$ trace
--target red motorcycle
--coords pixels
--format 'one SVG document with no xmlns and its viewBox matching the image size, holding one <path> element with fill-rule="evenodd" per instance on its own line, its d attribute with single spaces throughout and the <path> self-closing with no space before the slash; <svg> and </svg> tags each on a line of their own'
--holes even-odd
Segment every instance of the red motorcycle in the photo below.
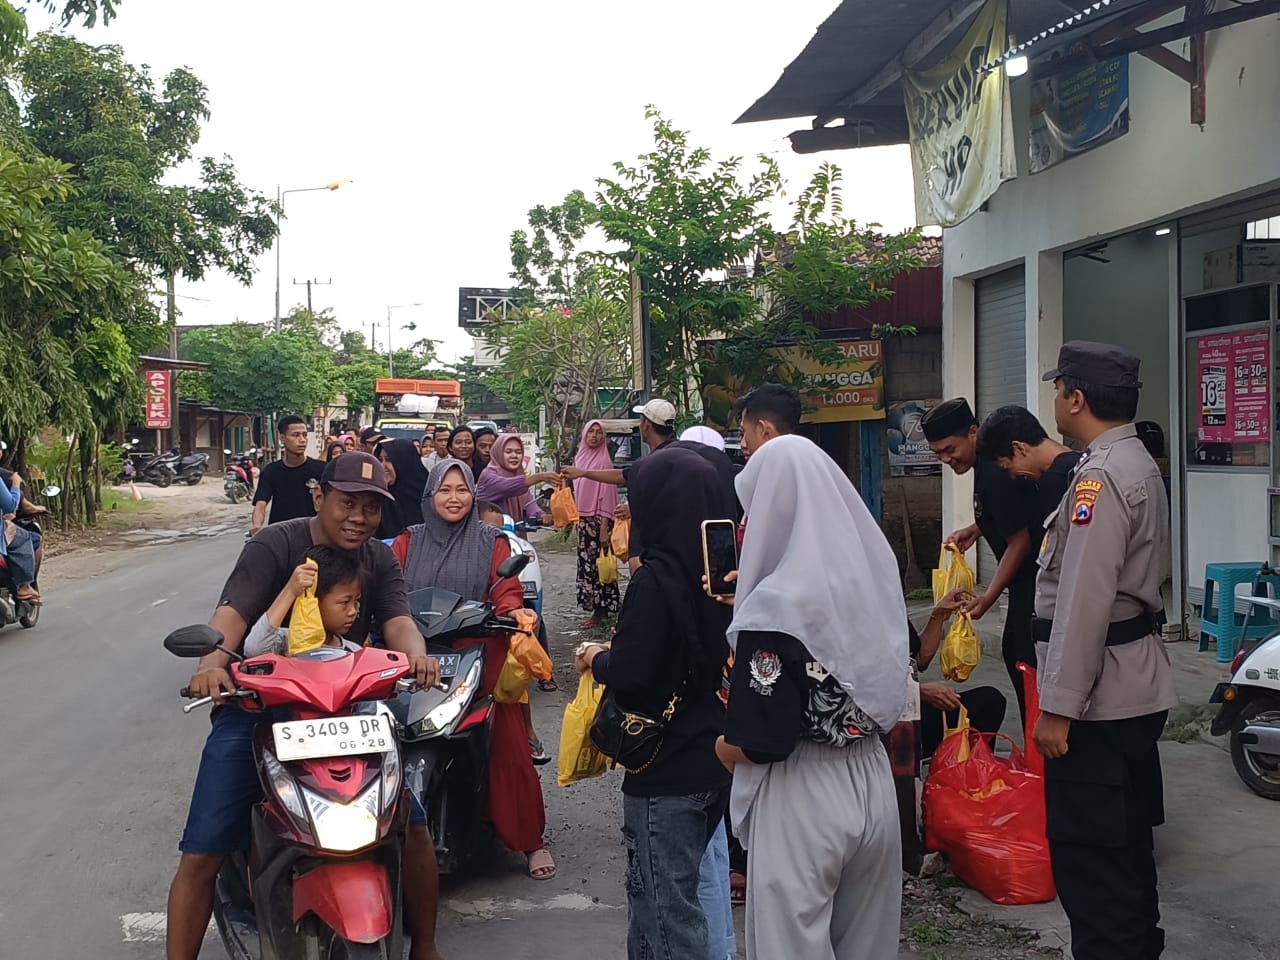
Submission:
<svg viewBox="0 0 1280 960">
<path fill-rule="evenodd" d="M 256 454 L 256 447 L 245 453 L 231 456 L 231 450 L 223 450 L 228 457 L 226 469 L 224 473 L 224 493 L 233 504 L 250 498 L 254 489 L 254 463 L 253 458 Z"/>
<path fill-rule="evenodd" d="M 179 628 L 164 640 L 165 649 L 181 657 L 201 657 L 220 649 L 233 657 L 234 709 L 271 712 L 272 721 L 259 724 L 254 735 L 254 754 L 265 797 L 253 810 L 250 852 L 227 857 L 217 880 L 214 914 L 227 954 L 237 960 L 400 960 L 404 947 L 401 896 L 401 858 L 409 811 L 394 718 L 381 702 L 413 687 L 405 655 L 370 647 L 354 652 L 327 646 L 290 658 L 272 654 L 247 659 L 220 646 L 222 634 L 207 625 Z M 183 707 L 185 713 L 210 701 L 206 696 Z"/>
</svg>

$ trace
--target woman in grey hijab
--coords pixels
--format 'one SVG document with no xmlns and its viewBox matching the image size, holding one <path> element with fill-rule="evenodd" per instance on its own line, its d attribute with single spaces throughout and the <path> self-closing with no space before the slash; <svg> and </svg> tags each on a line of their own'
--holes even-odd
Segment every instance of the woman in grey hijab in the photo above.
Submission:
<svg viewBox="0 0 1280 960">
<path fill-rule="evenodd" d="M 523 589 L 518 578 L 498 579 L 497 567 L 512 554 L 508 541 L 498 530 L 479 520 L 473 472 L 465 462 L 451 458 L 439 462 L 430 473 L 422 501 L 423 523 L 408 527 L 391 545 L 404 571 L 407 591 L 433 587 L 449 590 L 466 599 L 492 602 L 498 615 L 507 615 L 523 606 Z M 528 746 L 529 732 L 521 704 L 494 703 L 486 813 L 502 843 L 527 855 L 530 877 L 545 881 L 555 877 L 556 867 L 543 842 L 545 809 L 539 780 L 533 766 Z M 485 638 L 485 670 L 479 693 L 483 697 L 493 691 L 506 659 L 510 638 L 504 634 Z"/>
</svg>

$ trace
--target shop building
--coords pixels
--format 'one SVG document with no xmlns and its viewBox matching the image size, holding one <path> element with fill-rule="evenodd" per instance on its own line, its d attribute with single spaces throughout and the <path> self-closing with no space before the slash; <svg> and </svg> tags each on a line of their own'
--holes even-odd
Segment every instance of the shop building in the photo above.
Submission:
<svg viewBox="0 0 1280 960">
<path fill-rule="evenodd" d="M 1026 74 L 1006 77 L 1016 171 L 968 217 L 943 232 L 943 395 L 971 397 L 981 417 L 1006 402 L 1025 404 L 1053 431 L 1052 386 L 1041 381 L 1065 339 L 1094 339 L 1119 343 L 1142 357 L 1143 392 L 1138 418 L 1158 423 L 1166 436 L 1174 536 L 1172 622 L 1200 599 L 1206 562 L 1280 560 L 1280 448 L 1276 450 L 1280 325 L 1280 3 L 1082 2 L 1008 1 L 1009 43 L 1000 63 L 1025 55 Z M 771 91 L 742 119 L 813 115 L 815 128 L 793 134 L 793 146 L 804 151 L 908 142 L 902 66 L 929 67 L 955 48 L 985 4 L 917 0 L 891 18 L 893 4 L 845 0 Z M 1077 152 L 1045 163 L 1034 128 L 1045 79 L 1068 77 L 1055 61 L 1066 55 L 1078 71 L 1121 62 L 1125 74 L 1123 123 Z M 958 528 L 971 517 L 971 481 L 948 474 L 943 482 L 943 528 Z"/>
</svg>

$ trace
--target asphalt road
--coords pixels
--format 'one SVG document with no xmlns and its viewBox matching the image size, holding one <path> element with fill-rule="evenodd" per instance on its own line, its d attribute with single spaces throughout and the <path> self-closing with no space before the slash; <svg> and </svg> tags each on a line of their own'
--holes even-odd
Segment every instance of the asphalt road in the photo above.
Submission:
<svg viewBox="0 0 1280 960">
<path fill-rule="evenodd" d="M 238 532 L 128 550 L 115 569 L 47 591 L 40 624 L 30 632 L 14 626 L 0 630 L 0 723 L 6 747 L 0 753 L 0 944 L 4 960 L 152 960 L 162 957 L 165 900 L 208 716 L 181 714 L 177 692 L 189 676 L 189 665 L 165 653 L 160 642 L 170 629 L 206 618 L 243 541 Z M 626 955 L 618 780 L 614 776 L 564 789 L 555 786 L 554 764 L 541 768 L 548 813 L 548 841 L 560 868 L 555 880 L 535 883 L 524 874 L 524 858 L 497 850 L 475 875 L 445 885 L 440 942 L 444 955 L 583 960 Z M 557 745 L 560 716 L 574 680 L 566 670 L 580 614 L 571 609 L 572 557 L 548 557 L 552 581 L 549 619 L 561 693 L 533 692 L 536 725 L 552 753 Z M 224 954 L 213 936 L 201 955 L 216 958 Z"/>
</svg>

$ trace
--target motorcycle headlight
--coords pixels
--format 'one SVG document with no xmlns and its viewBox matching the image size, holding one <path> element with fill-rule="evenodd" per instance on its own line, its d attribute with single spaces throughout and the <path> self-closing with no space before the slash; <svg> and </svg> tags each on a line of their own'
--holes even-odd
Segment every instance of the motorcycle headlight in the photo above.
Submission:
<svg viewBox="0 0 1280 960">
<path fill-rule="evenodd" d="M 305 826 L 307 822 L 306 809 L 299 791 L 299 786 L 287 770 L 270 751 L 264 750 L 263 754 L 265 767 L 272 790 L 275 795 L 291 814 Z"/>
<path fill-rule="evenodd" d="M 374 782 L 356 800 L 349 804 L 333 803 L 303 788 L 318 845 L 324 849 L 341 852 L 357 851 L 378 841 L 378 820 L 381 784 Z"/>
<path fill-rule="evenodd" d="M 481 659 L 476 659 L 463 679 L 455 684 L 447 696 L 426 715 L 417 725 L 418 734 L 426 735 L 447 729 L 459 717 L 469 700 L 480 679 L 482 664 Z"/>
</svg>

